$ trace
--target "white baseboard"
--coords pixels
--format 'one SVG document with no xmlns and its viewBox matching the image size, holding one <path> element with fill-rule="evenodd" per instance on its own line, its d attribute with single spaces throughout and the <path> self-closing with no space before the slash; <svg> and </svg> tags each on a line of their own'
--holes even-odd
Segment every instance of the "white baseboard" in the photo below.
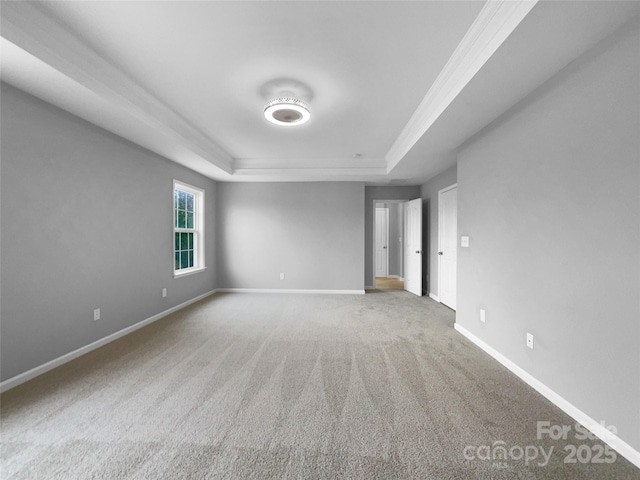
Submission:
<svg viewBox="0 0 640 480">
<path fill-rule="evenodd" d="M 366 290 L 333 290 L 311 289 L 264 289 L 242 288 L 219 288 L 216 292 L 233 293 L 275 293 L 312 294 L 340 294 L 357 295 L 364 294 Z"/>
<path fill-rule="evenodd" d="M 374 290 L 377 288 L 374 286 L 365 286 L 365 290 Z"/>
<path fill-rule="evenodd" d="M 432 293 L 430 293 L 428 294 L 430 298 L 438 302 L 440 302 L 439 297 L 436 295 Z"/>
<path fill-rule="evenodd" d="M 402 276 L 396 275 L 388 275 L 388 278 L 393 278 L 398 279 L 402 281 L 404 281 L 404 278 Z"/>
<path fill-rule="evenodd" d="M 592 433 L 602 440 L 637 467 L 640 468 L 640 452 L 635 449 L 617 436 L 604 428 L 598 428 L 600 424 L 524 370 L 499 352 L 488 345 L 459 324 L 455 323 L 454 328 L 460 333 L 483 350 L 513 373 L 582 425 L 589 429 Z"/>
<path fill-rule="evenodd" d="M 185 307 L 209 296 L 217 292 L 212 290 L 148 318 L 100 339 L 82 347 L 20 374 L 6 380 L 0 383 L 0 392 L 3 392 L 19 385 L 57 367 L 77 358 L 87 353 L 111 342 L 160 319 Z"/>
</svg>

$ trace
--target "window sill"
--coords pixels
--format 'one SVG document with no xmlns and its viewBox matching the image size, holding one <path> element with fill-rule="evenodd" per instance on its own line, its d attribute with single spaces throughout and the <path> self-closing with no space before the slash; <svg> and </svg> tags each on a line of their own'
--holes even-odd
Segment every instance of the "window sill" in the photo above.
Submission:
<svg viewBox="0 0 640 480">
<path fill-rule="evenodd" d="M 182 271 L 174 271 L 173 278 L 180 278 L 203 272 L 206 270 L 206 267 L 200 267 L 198 268 L 186 269 Z"/>
</svg>

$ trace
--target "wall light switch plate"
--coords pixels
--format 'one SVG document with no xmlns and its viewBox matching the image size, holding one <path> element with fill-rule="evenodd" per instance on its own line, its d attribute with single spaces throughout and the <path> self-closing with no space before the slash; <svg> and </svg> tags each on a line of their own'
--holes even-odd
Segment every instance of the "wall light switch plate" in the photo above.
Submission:
<svg viewBox="0 0 640 480">
<path fill-rule="evenodd" d="M 528 333 L 526 335 L 526 344 L 528 348 L 534 349 L 534 339 L 532 334 Z"/>
<path fill-rule="evenodd" d="M 94 309 L 93 313 L 93 317 L 94 321 L 100 320 L 100 309 L 98 308 L 99 309 Z"/>
<path fill-rule="evenodd" d="M 163 298 L 167 297 L 167 290 L 168 289 L 164 288 L 162 290 L 162 296 Z"/>
<path fill-rule="evenodd" d="M 285 273 L 280 273 L 279 278 L 281 279 L 279 280 L 284 280 L 285 278 Z"/>
<path fill-rule="evenodd" d="M 461 247 L 468 248 L 469 246 L 469 236 L 461 236 Z"/>
<path fill-rule="evenodd" d="M 480 321 L 484 323 L 486 322 L 486 313 L 484 309 L 480 309 Z"/>
</svg>

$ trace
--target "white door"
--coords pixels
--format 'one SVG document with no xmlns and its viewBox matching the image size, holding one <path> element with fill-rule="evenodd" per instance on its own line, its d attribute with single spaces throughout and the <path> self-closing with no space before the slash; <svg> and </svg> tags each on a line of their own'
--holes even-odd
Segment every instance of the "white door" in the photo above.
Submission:
<svg viewBox="0 0 640 480">
<path fill-rule="evenodd" d="M 389 212 L 388 208 L 376 208 L 375 226 L 376 230 L 375 240 L 375 265 L 376 277 L 388 277 L 388 228 Z"/>
<path fill-rule="evenodd" d="M 406 290 L 417 295 L 422 296 L 422 199 L 419 198 L 405 203 L 404 206 L 404 286 Z"/>
<path fill-rule="evenodd" d="M 438 260 L 438 282 L 439 298 L 440 302 L 455 310 L 456 308 L 456 291 L 457 251 L 457 185 L 439 191 L 438 224 L 439 239 Z"/>
</svg>

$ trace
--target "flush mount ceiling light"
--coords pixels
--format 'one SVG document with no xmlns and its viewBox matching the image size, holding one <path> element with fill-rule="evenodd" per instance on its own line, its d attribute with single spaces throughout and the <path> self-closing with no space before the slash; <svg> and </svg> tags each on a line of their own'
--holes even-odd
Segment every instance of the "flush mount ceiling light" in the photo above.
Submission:
<svg viewBox="0 0 640 480">
<path fill-rule="evenodd" d="M 280 97 L 272 100 L 267 103 L 264 108 L 264 116 L 268 121 L 277 125 L 288 126 L 294 126 L 306 123 L 310 118 L 310 112 L 306 103 L 299 99 L 292 97 Z"/>
</svg>

